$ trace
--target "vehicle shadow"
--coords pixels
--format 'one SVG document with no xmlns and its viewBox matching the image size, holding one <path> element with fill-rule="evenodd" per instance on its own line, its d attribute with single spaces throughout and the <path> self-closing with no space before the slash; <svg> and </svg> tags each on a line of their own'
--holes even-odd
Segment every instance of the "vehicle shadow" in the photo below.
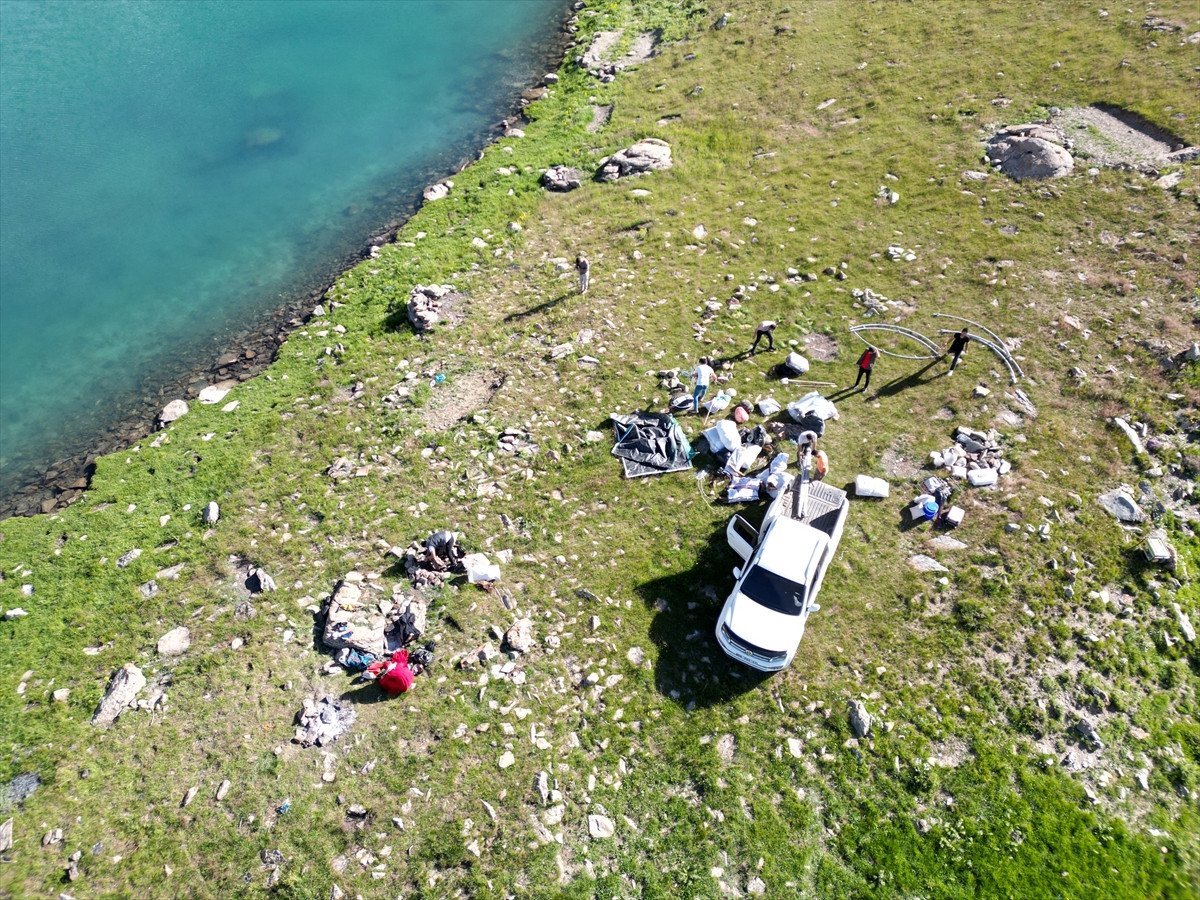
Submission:
<svg viewBox="0 0 1200 900">
<path fill-rule="evenodd" d="M 648 635 L 659 650 L 654 683 L 661 694 L 686 708 L 704 708 L 725 703 L 760 686 L 773 676 L 747 667 L 727 657 L 716 643 L 715 626 L 722 605 L 734 581 L 731 570 L 740 561 L 727 544 L 723 527 L 710 537 L 700 552 L 700 562 L 690 570 L 656 578 L 634 589 L 650 609 L 656 611 Z M 766 511 L 766 502 L 738 510 L 757 527 Z"/>
</svg>

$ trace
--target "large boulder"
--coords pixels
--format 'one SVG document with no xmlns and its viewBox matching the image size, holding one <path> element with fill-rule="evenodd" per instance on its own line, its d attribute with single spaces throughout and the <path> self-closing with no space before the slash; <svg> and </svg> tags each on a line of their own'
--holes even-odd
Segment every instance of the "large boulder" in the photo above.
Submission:
<svg viewBox="0 0 1200 900">
<path fill-rule="evenodd" d="M 1074 160 L 1069 151 L 1069 142 L 1061 130 L 1054 126 L 1041 123 L 1032 123 L 1003 128 L 987 141 L 986 150 L 989 160 L 1005 174 L 1016 180 L 1037 180 L 1061 177 L 1069 174 L 1073 169 Z"/>
<path fill-rule="evenodd" d="M 377 656 L 386 656 L 387 650 L 384 632 L 387 624 L 384 616 L 375 604 L 368 604 L 363 601 L 362 592 L 357 584 L 343 580 L 337 586 L 327 603 L 325 624 L 321 638 L 326 646 L 333 649 L 350 648 Z"/>
<path fill-rule="evenodd" d="M 597 176 L 598 180 L 610 182 L 626 177 L 643 174 L 651 171 L 671 168 L 673 164 L 670 146 L 665 141 L 655 138 L 645 138 L 601 161 Z"/>
<path fill-rule="evenodd" d="M 848 702 L 849 723 L 854 737 L 861 739 L 866 737 L 870 732 L 872 721 L 872 717 L 862 702 L 858 700 L 852 700 Z"/>
<path fill-rule="evenodd" d="M 544 172 L 541 178 L 541 184 L 549 190 L 559 192 L 567 192 L 582 186 L 583 173 L 576 168 L 560 165 L 550 167 Z"/>
<path fill-rule="evenodd" d="M 147 685 L 147 680 L 139 668 L 134 663 L 127 663 L 114 673 L 110 681 L 104 697 L 98 706 L 91 720 L 93 725 L 107 726 L 112 724 L 123 711 L 132 705 L 138 694 Z"/>
</svg>

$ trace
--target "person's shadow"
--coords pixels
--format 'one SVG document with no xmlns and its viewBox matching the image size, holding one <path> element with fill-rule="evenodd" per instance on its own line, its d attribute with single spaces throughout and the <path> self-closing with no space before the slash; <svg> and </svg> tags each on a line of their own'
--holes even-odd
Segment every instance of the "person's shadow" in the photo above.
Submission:
<svg viewBox="0 0 1200 900">
<path fill-rule="evenodd" d="M 919 370 L 892 380 L 879 388 L 871 399 L 878 399 L 893 396 L 905 390 L 929 383 L 940 375 L 926 376 L 929 371 L 942 359 L 939 357 L 931 360 Z"/>
<path fill-rule="evenodd" d="M 526 310 L 515 312 L 508 315 L 504 318 L 504 322 L 509 323 L 527 318 L 548 310 L 556 306 L 575 294 L 575 291 L 568 291 L 558 296 Z"/>
</svg>

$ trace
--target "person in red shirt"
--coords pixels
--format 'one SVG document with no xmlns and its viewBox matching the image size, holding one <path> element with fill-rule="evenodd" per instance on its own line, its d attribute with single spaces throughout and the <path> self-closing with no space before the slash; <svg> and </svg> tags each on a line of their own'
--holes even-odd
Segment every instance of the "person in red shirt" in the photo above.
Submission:
<svg viewBox="0 0 1200 900">
<path fill-rule="evenodd" d="M 390 696 L 396 696 L 409 690 L 412 686 L 415 674 L 408 662 L 408 651 L 404 648 L 395 651 L 389 659 L 380 660 L 370 665 L 365 672 L 376 676 L 380 687 Z"/>
<path fill-rule="evenodd" d="M 858 376 L 853 386 L 858 388 L 858 385 L 865 375 L 866 380 L 862 389 L 864 392 L 869 389 L 871 374 L 874 365 L 879 355 L 878 350 L 872 346 L 868 346 L 858 360 Z"/>
</svg>

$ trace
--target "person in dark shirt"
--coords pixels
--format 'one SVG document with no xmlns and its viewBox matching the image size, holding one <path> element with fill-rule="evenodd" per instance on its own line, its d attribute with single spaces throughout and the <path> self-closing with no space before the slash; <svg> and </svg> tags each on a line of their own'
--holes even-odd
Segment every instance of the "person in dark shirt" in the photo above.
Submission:
<svg viewBox="0 0 1200 900">
<path fill-rule="evenodd" d="M 579 294 L 583 295 L 587 293 L 590 280 L 590 262 L 584 254 L 578 254 L 575 265 L 579 280 Z"/>
<path fill-rule="evenodd" d="M 952 375 L 959 362 L 962 355 L 971 339 L 967 329 L 965 326 L 959 333 L 955 334 L 953 339 L 947 351 L 948 354 L 952 354 L 953 358 L 947 376 Z"/>
<path fill-rule="evenodd" d="M 866 381 L 862 389 L 864 392 L 869 389 L 872 369 L 879 355 L 879 351 L 872 346 L 868 346 L 858 360 L 858 375 L 853 387 L 857 388 L 860 382 L 865 377 Z"/>
</svg>

